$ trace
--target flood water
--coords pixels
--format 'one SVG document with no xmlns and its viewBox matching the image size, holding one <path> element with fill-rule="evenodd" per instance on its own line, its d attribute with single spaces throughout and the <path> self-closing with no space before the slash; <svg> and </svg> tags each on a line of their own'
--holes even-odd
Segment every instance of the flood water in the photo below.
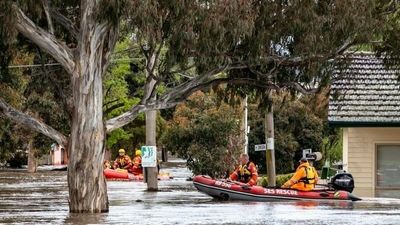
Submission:
<svg viewBox="0 0 400 225">
<path fill-rule="evenodd" d="M 35 174 L 29 174 L 24 171 L 8 170 L 0 170 L 0 224 L 138 224 L 142 225 L 183 224 L 297 224 L 305 225 L 344 224 L 371 224 L 400 225 L 400 199 L 376 199 L 372 198 L 352 203 L 332 202 L 296 201 L 274 202 L 231 202 L 217 201 L 197 191 L 191 182 L 185 180 L 192 174 L 185 168 L 178 168 L 163 169 L 164 172 L 169 172 L 176 178 L 172 180 L 159 182 L 160 192 L 146 192 L 146 184 L 139 182 L 108 182 L 108 192 L 110 204 L 109 213 L 97 214 L 72 214 L 68 212 L 68 197 L 66 172 L 60 171 L 40 171 Z"/>
</svg>

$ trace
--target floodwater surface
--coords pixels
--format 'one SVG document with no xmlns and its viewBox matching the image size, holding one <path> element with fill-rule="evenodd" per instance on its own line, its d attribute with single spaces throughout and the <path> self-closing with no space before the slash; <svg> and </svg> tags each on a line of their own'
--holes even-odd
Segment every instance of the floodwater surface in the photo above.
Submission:
<svg viewBox="0 0 400 225">
<path fill-rule="evenodd" d="M 204 194 L 198 192 L 190 181 L 185 180 L 192 175 L 186 168 L 174 167 L 162 170 L 172 174 L 175 179 L 159 182 L 159 192 L 146 192 L 146 184 L 139 182 L 122 182 L 112 181 L 107 183 L 110 206 L 108 213 L 96 214 L 73 214 L 68 212 L 68 196 L 66 172 L 60 171 L 40 171 L 34 175 L 21 170 L 0 170 L 0 224 L 130 224 L 151 225 L 174 224 L 273 224 L 330 225 L 359 224 L 400 225 L 400 199 L 371 198 L 352 203 L 336 202 L 294 201 L 272 202 L 239 202 L 217 201 Z"/>
</svg>

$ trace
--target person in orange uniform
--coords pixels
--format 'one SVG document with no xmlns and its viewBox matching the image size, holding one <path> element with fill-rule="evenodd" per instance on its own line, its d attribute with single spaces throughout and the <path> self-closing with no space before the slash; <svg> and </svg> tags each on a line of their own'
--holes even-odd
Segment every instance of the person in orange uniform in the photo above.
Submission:
<svg viewBox="0 0 400 225">
<path fill-rule="evenodd" d="M 238 181 L 244 183 L 245 183 L 250 186 L 256 185 L 258 176 L 257 169 L 254 163 L 249 161 L 249 157 L 248 155 L 243 153 L 244 154 L 241 154 L 239 159 L 241 164 L 239 166 L 229 177 L 230 180 Z"/>
<path fill-rule="evenodd" d="M 132 166 L 132 162 L 129 156 L 125 154 L 125 150 L 124 149 L 120 149 L 119 151 L 119 155 L 114 162 L 114 166 L 113 164 L 114 169 L 125 169 L 127 170 L 131 168 Z"/>
<path fill-rule="evenodd" d="M 303 191 L 310 191 L 314 189 L 317 182 L 319 178 L 317 172 L 313 166 L 311 166 L 306 158 L 302 158 L 299 162 L 300 162 L 300 164 L 296 170 L 296 171 L 292 178 L 286 182 L 282 185 L 282 188 L 288 188 L 295 189 Z"/>
<path fill-rule="evenodd" d="M 141 152 L 142 151 L 138 149 L 135 151 L 135 155 L 132 161 L 133 161 L 133 165 L 129 171 L 135 175 L 143 174 L 142 161 Z"/>
</svg>

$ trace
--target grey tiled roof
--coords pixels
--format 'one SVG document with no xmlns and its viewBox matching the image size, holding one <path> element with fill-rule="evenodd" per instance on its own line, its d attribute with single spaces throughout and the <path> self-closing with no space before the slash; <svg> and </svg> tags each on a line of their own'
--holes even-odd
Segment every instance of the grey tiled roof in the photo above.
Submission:
<svg viewBox="0 0 400 225">
<path fill-rule="evenodd" d="M 362 124 L 375 126 L 380 125 L 391 125 L 400 126 L 400 82 L 398 82 L 399 71 L 388 69 L 383 63 L 382 58 L 376 58 L 372 53 L 359 53 L 346 57 L 349 59 L 347 65 L 343 66 L 337 66 L 334 71 L 329 103 L 328 120 L 330 124 L 344 125 L 348 126 L 355 125 L 362 125 Z"/>
</svg>

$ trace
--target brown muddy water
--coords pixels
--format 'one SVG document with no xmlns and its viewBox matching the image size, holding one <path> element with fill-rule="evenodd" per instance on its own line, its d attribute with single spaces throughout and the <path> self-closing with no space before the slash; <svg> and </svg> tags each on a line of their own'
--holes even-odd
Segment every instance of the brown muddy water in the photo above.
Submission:
<svg viewBox="0 0 400 225">
<path fill-rule="evenodd" d="M 400 199 L 369 198 L 358 202 L 350 203 L 299 201 L 269 202 L 231 202 L 217 201 L 197 191 L 191 182 L 185 180 L 192 174 L 185 168 L 169 168 L 162 171 L 169 172 L 176 178 L 172 180 L 159 182 L 160 192 L 146 192 L 146 184 L 139 182 L 108 182 L 108 192 L 110 203 L 110 212 L 101 214 L 72 214 L 68 212 L 68 197 L 66 172 L 60 171 L 40 171 L 35 174 L 29 174 L 21 170 L 0 170 L 0 224 L 138 224 L 142 225 L 183 224 L 277 224 L 326 225 L 347 225 L 373 224 L 386 225 L 400 225 Z"/>
</svg>

